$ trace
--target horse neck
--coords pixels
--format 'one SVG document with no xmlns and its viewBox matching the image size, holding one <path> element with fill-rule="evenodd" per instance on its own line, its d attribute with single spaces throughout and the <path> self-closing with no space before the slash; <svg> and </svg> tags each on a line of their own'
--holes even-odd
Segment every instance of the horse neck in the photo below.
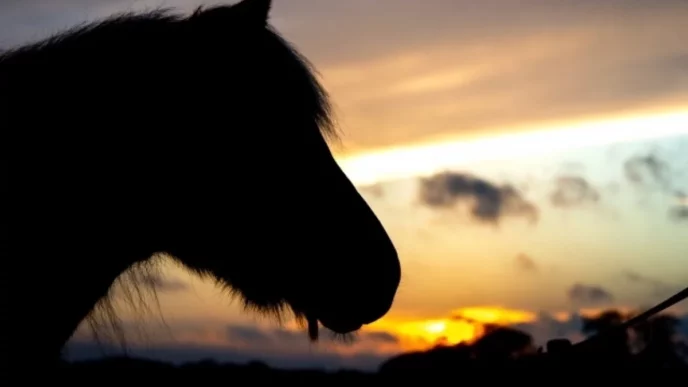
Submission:
<svg viewBox="0 0 688 387">
<path fill-rule="evenodd" d="M 56 362 L 59 358 L 65 345 L 100 300 L 107 296 L 112 285 L 119 275 L 131 265 L 134 261 L 108 259 L 107 255 L 90 252 L 88 257 L 83 254 L 71 263 L 64 263 L 55 258 L 53 263 L 41 262 L 40 273 L 32 276 L 29 292 L 40 296 L 33 300 L 33 305 L 25 305 L 19 307 L 27 310 L 23 314 L 21 332 L 18 336 L 22 338 L 15 348 L 10 351 L 14 357 L 28 359 L 35 364 Z M 79 252 L 65 252 L 65 256 L 69 254 L 77 255 Z M 17 335 L 16 331 L 11 335 Z M 39 303 L 44 305 L 34 305 Z"/>
</svg>

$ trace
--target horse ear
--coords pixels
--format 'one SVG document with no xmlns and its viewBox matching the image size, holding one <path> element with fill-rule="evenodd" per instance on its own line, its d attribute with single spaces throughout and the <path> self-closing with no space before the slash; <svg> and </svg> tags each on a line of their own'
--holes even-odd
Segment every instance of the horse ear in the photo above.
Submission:
<svg viewBox="0 0 688 387">
<path fill-rule="evenodd" d="M 246 16 L 246 20 L 252 21 L 250 20 L 256 21 L 260 20 L 260 23 L 267 24 L 268 19 L 272 1 L 270 0 L 243 0 L 235 5 L 234 4 L 234 9 L 240 12 Z"/>
</svg>

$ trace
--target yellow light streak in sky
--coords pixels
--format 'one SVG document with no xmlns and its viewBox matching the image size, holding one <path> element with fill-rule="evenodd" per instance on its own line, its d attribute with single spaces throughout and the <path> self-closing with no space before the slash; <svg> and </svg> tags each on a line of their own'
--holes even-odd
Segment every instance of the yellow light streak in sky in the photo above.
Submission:
<svg viewBox="0 0 688 387">
<path fill-rule="evenodd" d="M 688 109 L 680 111 L 668 113 L 600 120 L 573 124 L 553 125 L 538 128 L 522 129 L 520 133 L 508 134 L 469 140 L 455 140 L 438 143 L 401 147 L 342 158 L 337 161 L 355 185 L 365 185 L 398 179 L 426 176 L 469 163 L 518 157 L 630 141 L 647 140 L 685 133 L 688 134 Z"/>
</svg>

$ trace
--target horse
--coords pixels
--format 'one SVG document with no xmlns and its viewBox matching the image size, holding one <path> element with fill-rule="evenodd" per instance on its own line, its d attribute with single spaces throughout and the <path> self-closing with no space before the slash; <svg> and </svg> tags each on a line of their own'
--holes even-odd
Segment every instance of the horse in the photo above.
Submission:
<svg viewBox="0 0 688 387">
<path fill-rule="evenodd" d="M 63 348 L 78 326 L 105 296 L 121 273 L 159 253 L 167 254 L 192 272 L 212 279 L 241 298 L 246 306 L 265 313 L 288 313 L 307 323 L 310 340 L 317 340 L 319 325 L 339 335 L 352 333 L 384 316 L 392 306 L 401 277 L 401 268 L 396 249 L 382 224 L 337 163 L 329 146 L 338 136 L 333 110 L 314 66 L 269 23 L 271 0 L 244 0 L 237 3 L 198 8 L 191 14 L 164 8 L 142 13 L 123 13 L 72 28 L 41 40 L 0 53 L 0 120 L 13 155 L 3 159 L 5 210 L 16 209 L 18 216 L 3 225 L 4 250 L 9 255 L 9 224 L 12 230 L 14 247 L 5 265 L 17 265 L 25 280 L 14 285 L 13 303 L 3 313 L 17 318 L 19 326 L 2 334 L 22 339 L 7 346 L 8 353 L 37 363 L 59 359 Z"/>
</svg>

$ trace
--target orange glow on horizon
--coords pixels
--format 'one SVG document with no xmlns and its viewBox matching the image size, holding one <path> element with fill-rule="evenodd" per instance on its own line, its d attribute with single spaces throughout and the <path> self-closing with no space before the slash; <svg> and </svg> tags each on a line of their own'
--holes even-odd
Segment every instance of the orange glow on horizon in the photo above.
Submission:
<svg viewBox="0 0 688 387">
<path fill-rule="evenodd" d="M 422 320 L 396 320 L 389 318 L 384 318 L 364 328 L 369 331 L 383 331 L 396 335 L 399 339 L 404 350 L 425 350 L 438 345 L 453 345 L 461 343 L 470 343 L 481 337 L 484 333 L 486 324 L 503 325 L 508 325 L 520 323 L 532 322 L 536 321 L 536 315 L 530 312 L 497 307 L 470 307 L 454 310 L 448 318 L 442 318 Z"/>
</svg>

